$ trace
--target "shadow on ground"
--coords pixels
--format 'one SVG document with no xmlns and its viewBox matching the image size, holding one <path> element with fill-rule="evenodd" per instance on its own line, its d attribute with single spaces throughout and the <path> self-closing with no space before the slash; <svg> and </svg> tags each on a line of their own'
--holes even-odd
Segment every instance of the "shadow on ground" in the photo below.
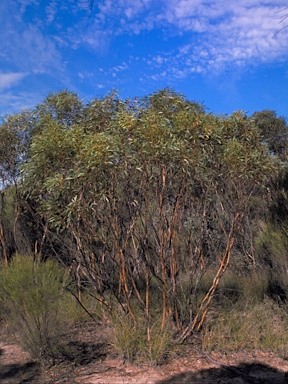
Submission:
<svg viewBox="0 0 288 384">
<path fill-rule="evenodd" d="M 50 380 L 55 380 L 62 383 L 67 382 L 72 383 L 73 367 L 80 366 L 85 366 L 91 363 L 105 358 L 107 354 L 105 348 L 105 344 L 101 343 L 100 344 L 86 343 L 75 341 L 71 341 L 59 350 L 56 355 L 55 362 L 56 364 L 47 371 L 45 368 L 43 371 L 43 366 L 39 363 L 31 361 L 23 363 L 0 365 L 0 383 L 3 384 L 37 384 L 45 382 L 54 383 Z M 51 372 L 48 375 L 53 375 L 53 379 L 46 379 L 47 372 Z M 3 355 L 3 350 L 0 348 L 0 356 Z M 46 374 L 43 376 L 45 370 Z"/>
<path fill-rule="evenodd" d="M 267 365 L 258 363 L 249 364 L 245 363 L 242 363 L 237 366 L 233 366 L 226 368 L 213 368 L 205 369 L 195 372 L 188 372 L 174 375 L 168 379 L 156 382 L 156 384 L 237 384 L 288 384 L 288 372 L 285 373 Z"/>
<path fill-rule="evenodd" d="M 0 384 L 14 384 L 35 383 L 39 383 L 39 379 L 41 372 L 40 364 L 33 362 L 29 362 L 24 364 L 12 364 L 0 366 Z"/>
<path fill-rule="evenodd" d="M 106 345 L 105 343 L 92 343 L 75 341 L 71 341 L 61 350 L 59 356 L 59 360 L 63 362 L 70 362 L 77 366 L 79 365 L 84 366 L 89 364 L 95 361 L 104 359 L 107 356 Z"/>
</svg>

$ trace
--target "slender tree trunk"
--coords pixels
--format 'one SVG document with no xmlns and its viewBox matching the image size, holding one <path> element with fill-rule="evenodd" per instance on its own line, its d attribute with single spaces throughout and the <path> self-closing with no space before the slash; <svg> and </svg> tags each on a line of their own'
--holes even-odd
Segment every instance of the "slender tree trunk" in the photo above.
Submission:
<svg viewBox="0 0 288 384">
<path fill-rule="evenodd" d="M 244 214 L 237 213 L 233 219 L 227 240 L 226 247 L 224 254 L 221 260 L 220 265 L 209 290 L 206 295 L 202 301 L 198 311 L 194 319 L 182 333 L 179 339 L 179 341 L 183 342 L 190 336 L 193 331 L 199 331 L 203 324 L 205 319 L 216 290 L 223 275 L 227 269 L 229 265 L 231 257 L 231 252 L 234 245 L 236 233 L 239 231 L 239 226 L 243 218 Z"/>
<path fill-rule="evenodd" d="M 8 264 L 8 257 L 7 253 L 6 244 L 4 237 L 4 233 L 2 221 L 2 217 L 1 219 L 2 214 L 0 212 L 0 241 L 2 248 L 4 264 L 5 269 L 6 268 Z M 5 192 L 1 191 L 1 206 L 2 212 L 4 209 L 4 193 Z"/>
<path fill-rule="evenodd" d="M 0 242 L 2 246 L 3 257 L 4 263 L 4 267 L 6 268 L 8 264 L 8 258 L 7 253 L 6 246 L 4 238 L 3 227 L 1 222 L 0 224 Z"/>
</svg>

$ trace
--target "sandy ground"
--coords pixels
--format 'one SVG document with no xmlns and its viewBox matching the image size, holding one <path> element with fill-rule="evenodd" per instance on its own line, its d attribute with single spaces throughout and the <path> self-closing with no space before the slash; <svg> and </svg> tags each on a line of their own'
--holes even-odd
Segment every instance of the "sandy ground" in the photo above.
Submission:
<svg viewBox="0 0 288 384">
<path fill-rule="evenodd" d="M 220 366 L 210 361 L 193 347 L 188 345 L 184 347 L 181 356 L 175 354 L 170 356 L 168 361 L 159 366 L 139 365 L 127 363 L 117 358 L 114 351 L 107 343 L 105 337 L 105 330 L 90 323 L 75 329 L 69 336 L 69 343 L 72 353 L 64 357 L 57 365 L 47 369 L 42 368 L 38 363 L 31 361 L 28 354 L 17 345 L 17 340 L 3 328 L 0 332 L 0 384 L 22 384 L 26 383 L 37 384 L 59 383 L 76 384 L 181 384 L 244 384 L 248 383 L 275 384 L 288 384 L 288 360 L 284 360 L 273 354 L 260 352 L 250 353 L 243 351 L 227 355 L 216 353 L 211 354 L 212 358 L 225 366 Z"/>
</svg>

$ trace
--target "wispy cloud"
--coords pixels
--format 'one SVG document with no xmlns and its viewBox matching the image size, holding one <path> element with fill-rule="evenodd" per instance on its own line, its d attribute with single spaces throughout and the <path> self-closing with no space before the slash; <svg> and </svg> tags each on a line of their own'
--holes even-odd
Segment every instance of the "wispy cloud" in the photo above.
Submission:
<svg viewBox="0 0 288 384">
<path fill-rule="evenodd" d="M 18 4 L 20 5 L 20 9 L 21 13 L 24 13 L 27 7 L 27 6 L 32 5 L 37 5 L 39 4 L 39 0 L 18 0 Z"/>
<path fill-rule="evenodd" d="M 0 86 L 1 110 L 13 111 L 13 108 L 24 109 L 31 106 L 35 100 L 39 99 L 39 94 L 43 99 L 43 92 L 49 91 L 49 85 L 45 84 L 41 85 L 41 80 L 46 79 L 50 77 L 50 84 L 55 83 L 61 83 L 70 85 L 65 72 L 65 62 L 60 48 L 60 43 L 54 38 L 53 34 L 47 30 L 47 25 L 51 22 L 56 15 L 56 0 L 51 0 L 50 6 L 43 9 L 44 11 L 42 15 L 46 16 L 41 20 L 38 10 L 41 5 L 39 1 L 31 0 L 2 0 L 0 3 L 0 66 L 1 64 Z M 27 82 L 23 83 L 23 91 L 16 90 L 15 86 L 22 84 L 19 82 L 30 75 L 31 84 L 27 90 Z M 32 94 L 33 84 L 41 86 L 38 93 L 38 89 Z M 34 18 L 29 18 L 27 23 L 27 16 L 28 12 Z M 11 87 L 14 87 L 12 92 Z"/>
<path fill-rule="evenodd" d="M 41 29 L 43 23 L 25 23 L 21 14 L 17 8 L 15 1 L 9 2 L 6 0 L 0 4 L 0 29 L 1 37 L 0 42 L 1 62 L 2 68 L 6 66 L 13 66 L 16 71 L 35 73 L 53 73 L 57 67 L 57 71 L 61 70 L 62 63 L 62 59 L 56 43 L 52 36 L 45 34 Z M 20 0 L 21 6 L 26 7 L 31 3 L 35 6 L 37 3 L 27 0 Z"/>
<path fill-rule="evenodd" d="M 59 4 L 58 5 L 57 1 L 53 1 L 51 0 L 47 6 L 46 7 L 45 12 L 46 10 L 47 19 L 47 23 L 49 23 L 53 22 L 57 13 Z"/>
<path fill-rule="evenodd" d="M 209 71 L 213 68 L 217 71 L 233 66 L 242 66 L 254 64 L 271 62 L 287 58 L 288 30 L 284 29 L 278 35 L 277 32 L 283 27 L 279 22 L 279 16 L 287 4 L 284 0 L 276 0 L 272 2 L 268 0 L 240 0 L 230 3 L 225 0 L 211 0 L 207 1 L 199 0 L 159 0 L 158 5 L 151 1 L 122 0 L 116 3 L 110 0 L 104 0 L 98 4 L 95 23 L 93 27 L 95 30 L 105 28 L 109 25 L 116 36 L 127 33 L 139 34 L 142 30 L 165 29 L 166 38 L 177 36 L 183 36 L 191 42 L 179 49 L 177 60 L 182 59 L 184 65 L 191 66 L 195 69 L 200 67 L 202 71 Z M 150 61 L 154 61 L 155 67 L 167 65 L 163 57 L 163 53 L 158 52 Z M 165 55 L 175 59 L 175 52 L 166 51 Z M 168 60 L 173 69 L 175 63 Z M 183 68 L 187 73 L 192 70 Z"/>
<path fill-rule="evenodd" d="M 17 92 L 8 90 L 4 92 L 0 91 L 0 105 L 1 103 L 0 112 L 0 119 L 4 115 L 11 114 L 27 109 L 33 109 L 40 101 L 44 99 L 44 95 L 37 92 L 30 91 L 19 91 Z"/>
<path fill-rule="evenodd" d="M 227 0 L 95 0 L 91 11 L 89 7 L 90 0 L 50 0 L 44 4 L 39 0 L 0 0 L 0 63 L 1 67 L 0 82 L 1 97 L 13 86 L 23 80 L 25 75 L 33 77 L 34 84 L 41 84 L 43 78 L 62 87 L 73 88 L 73 81 L 84 83 L 88 76 L 91 87 L 117 87 L 129 82 L 132 84 L 136 78 L 144 83 L 148 80 L 159 86 L 160 83 L 173 86 L 174 81 L 198 74 L 220 73 L 226 70 L 243 69 L 254 67 L 258 65 L 280 63 L 288 58 L 288 31 L 281 20 L 285 14 L 286 0 L 240 0 L 227 2 Z M 12 103 L 25 102 L 20 94 Z M 78 74 L 77 79 L 73 78 L 73 71 Z M 98 67 L 104 68 L 102 73 Z"/>
<path fill-rule="evenodd" d="M 286 4 L 284 0 L 261 0 L 239 0 L 235 3 L 222 0 L 161 0 L 157 2 L 150 0 L 120 0 L 116 2 L 112 0 L 100 0 L 95 2 L 91 18 L 79 21 L 54 36 L 43 35 L 37 26 L 29 26 L 21 35 L 22 43 L 20 48 L 15 42 L 15 49 L 19 57 L 23 46 L 28 54 L 27 66 L 39 72 L 53 72 L 56 67 L 60 70 L 64 63 L 57 46 L 68 47 L 76 50 L 85 46 L 96 53 L 107 53 L 114 41 L 128 35 L 137 35 L 157 30 L 162 31 L 162 38 L 168 39 L 176 36 L 185 37 L 185 42 L 172 50 L 151 51 L 150 57 L 142 57 L 151 73 L 146 76 L 176 78 L 188 76 L 192 73 L 218 72 L 228 68 L 249 66 L 264 63 L 271 63 L 287 58 L 288 30 L 284 29 L 277 34 L 282 27 L 279 23 L 279 17 Z M 46 23 L 57 23 L 57 14 L 62 8 L 58 0 L 52 0 L 46 7 Z M 77 12 L 74 8 L 65 7 L 67 15 Z M 22 7 L 26 7 L 32 2 L 29 0 L 21 0 Z M 14 42 L 21 36 L 14 36 Z M 83 12 L 83 7 L 77 10 Z"/>
<path fill-rule="evenodd" d="M 26 76 L 26 73 L 0 73 L 0 92 L 17 84 Z"/>
</svg>

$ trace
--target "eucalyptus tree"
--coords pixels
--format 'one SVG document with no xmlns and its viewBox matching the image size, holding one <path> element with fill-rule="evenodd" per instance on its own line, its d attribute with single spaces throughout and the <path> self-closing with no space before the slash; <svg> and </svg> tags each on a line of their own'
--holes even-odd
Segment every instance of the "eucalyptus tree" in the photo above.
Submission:
<svg viewBox="0 0 288 384">
<path fill-rule="evenodd" d="M 26 161 L 28 152 L 30 131 L 33 123 L 33 116 L 32 112 L 27 110 L 15 115 L 5 116 L 3 122 L 0 126 L 0 177 L 1 189 L 11 185 L 15 185 L 19 182 L 20 165 Z"/>
<path fill-rule="evenodd" d="M 32 112 L 27 110 L 15 115 L 5 116 L 0 127 L 0 192 L 1 196 L 0 207 L 0 234 L 1 252 L 6 265 L 12 253 L 21 249 L 25 251 L 30 251 L 27 238 L 19 226 L 19 216 L 20 208 L 18 202 L 19 197 L 17 187 L 19 183 L 20 173 L 20 167 L 26 160 L 28 155 L 29 141 L 29 136 L 33 120 L 33 116 Z"/>
<path fill-rule="evenodd" d="M 77 108 L 77 113 L 67 119 L 67 105 L 59 103 L 61 110 L 39 106 L 38 130 L 34 134 L 30 148 L 30 158 L 23 169 L 23 185 L 26 197 L 35 202 L 38 213 L 47 226 L 71 237 L 73 249 L 70 256 L 78 266 L 79 274 L 93 285 L 95 292 L 95 297 L 108 307 L 112 307 L 111 295 L 136 323 L 139 307 L 147 318 L 147 336 L 149 340 L 151 319 L 160 311 L 162 329 L 169 319 L 173 319 L 181 335 L 180 340 L 185 340 L 191 332 L 201 328 L 220 279 L 230 263 L 234 245 L 247 210 L 249 200 L 260 192 L 262 185 L 273 167 L 273 159 L 262 142 L 257 128 L 253 122 L 240 112 L 224 118 L 205 113 L 203 107 L 166 88 L 143 99 L 121 100 L 113 93 L 102 99 L 92 100 L 88 105 Z M 201 303 L 195 304 L 195 294 L 199 280 L 203 274 L 212 264 L 216 269 L 214 281 Z M 65 107 L 62 114 L 61 105 Z"/>
<path fill-rule="evenodd" d="M 41 104 L 37 105 L 34 114 L 36 118 L 37 124 L 35 124 L 34 130 L 33 134 L 37 133 L 37 126 L 39 129 L 41 128 L 48 124 L 49 124 L 50 119 L 62 126 L 68 128 L 76 124 L 81 120 L 81 116 L 83 105 L 77 94 L 64 90 L 57 93 L 53 93 L 49 94 Z"/>
<path fill-rule="evenodd" d="M 262 141 L 266 143 L 272 155 L 277 156 L 283 160 L 287 162 L 288 133 L 287 122 L 285 118 L 281 116 L 277 116 L 276 112 L 271 110 L 264 110 L 259 112 L 255 112 L 252 116 L 252 120 L 253 119 L 260 132 Z"/>
<path fill-rule="evenodd" d="M 218 251 L 214 254 L 219 260 L 218 268 L 211 286 L 203 300 L 194 319 L 182 333 L 181 340 L 185 339 L 193 330 L 201 328 L 210 304 L 221 278 L 229 266 L 235 242 L 240 232 L 244 217 L 248 214 L 249 202 L 253 196 L 263 193 L 263 186 L 274 166 L 273 161 L 265 147 L 261 142 L 257 127 L 241 112 L 237 112 L 226 118 L 208 115 L 204 122 L 199 143 L 202 148 L 202 155 L 199 163 L 200 171 L 199 176 L 203 186 L 203 191 L 208 197 L 209 204 L 205 213 L 207 233 L 214 244 L 218 242 Z"/>
</svg>

